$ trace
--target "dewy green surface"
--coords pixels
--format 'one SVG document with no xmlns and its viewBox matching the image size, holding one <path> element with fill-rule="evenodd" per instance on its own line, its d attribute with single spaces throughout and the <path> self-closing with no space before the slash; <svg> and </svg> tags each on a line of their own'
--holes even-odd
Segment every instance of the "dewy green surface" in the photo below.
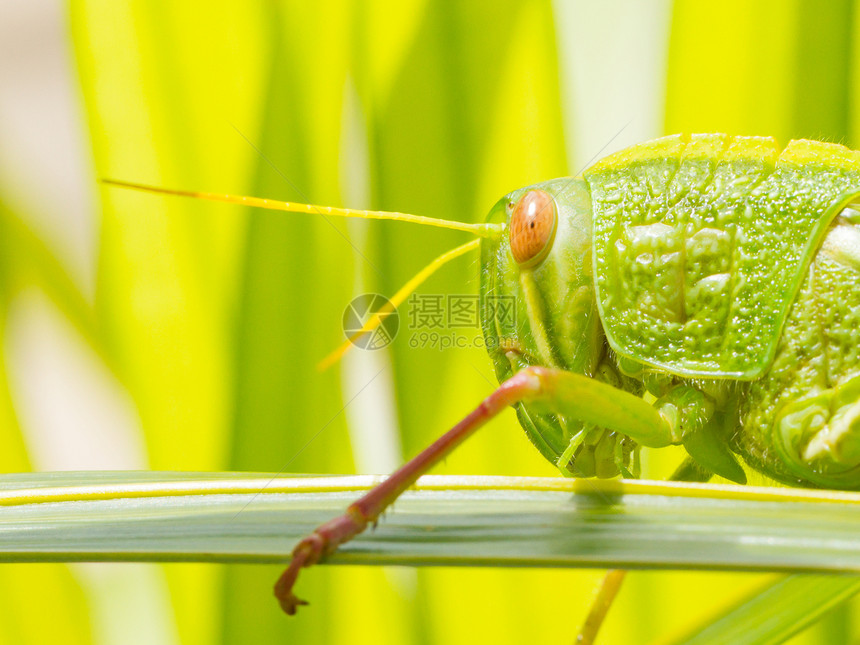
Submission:
<svg viewBox="0 0 860 645">
<path fill-rule="evenodd" d="M 837 145 L 794 140 L 780 154 L 774 139 L 718 135 L 676 135 L 638 145 L 603 160 L 585 174 L 592 191 L 594 215 L 595 271 L 601 315 L 610 344 L 620 354 L 682 376 L 705 376 L 753 379 L 760 375 L 772 360 L 780 332 L 810 260 L 831 220 L 860 190 L 860 164 L 857 153 Z"/>
</svg>

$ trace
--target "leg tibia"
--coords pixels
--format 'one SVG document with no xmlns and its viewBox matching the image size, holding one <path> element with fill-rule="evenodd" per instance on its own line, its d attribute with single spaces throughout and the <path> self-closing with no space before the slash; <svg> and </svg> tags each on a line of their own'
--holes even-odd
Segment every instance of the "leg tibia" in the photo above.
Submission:
<svg viewBox="0 0 860 645">
<path fill-rule="evenodd" d="M 444 458 L 477 429 L 508 406 L 536 395 L 540 390 L 541 384 L 536 374 L 530 369 L 520 372 L 504 383 L 488 397 L 470 414 L 430 446 L 350 506 L 345 514 L 322 525 L 295 547 L 290 564 L 275 585 L 275 594 L 285 612 L 290 615 L 295 613 L 298 606 L 306 603 L 295 596 L 292 590 L 301 569 L 311 566 L 363 531 L 369 523 L 373 523 L 385 509 L 423 474 Z"/>
</svg>

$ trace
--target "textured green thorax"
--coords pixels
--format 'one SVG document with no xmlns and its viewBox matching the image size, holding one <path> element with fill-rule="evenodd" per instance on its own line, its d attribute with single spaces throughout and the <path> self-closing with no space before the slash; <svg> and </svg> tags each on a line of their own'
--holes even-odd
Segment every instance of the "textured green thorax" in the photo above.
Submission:
<svg viewBox="0 0 860 645">
<path fill-rule="evenodd" d="M 809 262 L 834 216 L 860 193 L 860 154 L 837 145 L 803 140 L 791 142 L 781 154 L 773 138 L 714 135 L 677 135 L 633 146 L 596 164 L 585 173 L 593 203 L 594 272 L 599 311 L 609 343 L 617 353 L 681 376 L 756 379 L 766 370 L 772 360 L 786 316 L 804 278 Z"/>
</svg>

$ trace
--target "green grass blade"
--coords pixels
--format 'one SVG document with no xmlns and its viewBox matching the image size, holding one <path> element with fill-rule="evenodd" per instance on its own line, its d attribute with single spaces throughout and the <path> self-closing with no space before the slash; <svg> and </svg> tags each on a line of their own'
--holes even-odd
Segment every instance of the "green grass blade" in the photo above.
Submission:
<svg viewBox="0 0 860 645">
<path fill-rule="evenodd" d="M 860 494 L 707 485 L 571 480 L 548 478 L 426 476 L 385 517 L 378 527 L 343 547 L 329 560 L 333 563 L 364 564 L 567 567 L 679 568 L 805 572 L 860 572 Z M 0 561 L 133 561 L 281 562 L 297 539 L 337 513 L 380 478 L 365 476 L 325 477 L 278 477 L 265 474 L 98 473 L 11 474 L 0 477 L 0 503 L 3 507 L 0 529 Z"/>
<path fill-rule="evenodd" d="M 279 470 L 287 467 L 293 472 L 351 472 L 353 464 L 344 415 L 336 414 L 343 406 L 336 368 L 320 374 L 313 366 L 343 340 L 341 324 L 342 311 L 351 298 L 351 263 L 362 261 L 350 243 L 343 223 L 312 215 L 293 217 L 281 213 L 256 211 L 249 214 L 249 225 L 242 254 L 241 290 L 233 349 L 234 383 L 228 468 L 236 470 Z M 259 34 L 269 45 L 269 71 L 263 95 L 260 132 L 247 135 L 260 153 L 255 155 L 252 194 L 302 202 L 338 205 L 338 146 L 349 42 L 346 32 L 349 9 L 341 0 L 326 0 L 322 12 L 319 4 L 293 3 L 266 5 L 266 28 Z M 332 625 L 355 622 L 359 615 L 348 605 L 338 618 L 332 608 L 345 606 L 337 601 L 338 585 L 327 573 L 311 581 L 308 593 L 319 598 L 320 611 L 299 624 L 289 625 L 261 603 L 246 602 L 255 590 L 269 588 L 275 569 L 233 567 L 225 571 L 221 602 L 221 643 L 337 642 Z M 306 52 L 321 52 L 308 58 Z"/>
<path fill-rule="evenodd" d="M 735 606 L 696 634 L 673 641 L 678 645 L 711 645 L 717 643 L 731 643 L 735 645 L 773 645 L 781 643 L 814 623 L 843 602 L 860 592 L 860 578 L 852 576 L 792 575 L 779 581 Z"/>
</svg>

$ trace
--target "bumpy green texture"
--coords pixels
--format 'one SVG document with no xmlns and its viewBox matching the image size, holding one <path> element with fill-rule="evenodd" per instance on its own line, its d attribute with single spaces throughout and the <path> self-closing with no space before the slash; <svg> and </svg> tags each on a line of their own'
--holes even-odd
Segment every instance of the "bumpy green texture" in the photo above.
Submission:
<svg viewBox="0 0 860 645">
<path fill-rule="evenodd" d="M 833 431 L 841 414 L 860 401 L 860 273 L 856 264 L 847 265 L 834 258 L 825 244 L 808 270 L 802 287 L 793 305 L 779 342 L 773 363 L 765 376 L 749 384 L 740 400 L 740 416 L 744 426 L 734 435 L 735 449 L 755 468 L 785 482 L 844 488 L 857 488 L 860 484 L 859 459 L 844 448 L 860 441 L 856 428 L 839 435 Z M 855 226 L 843 224 L 831 230 L 828 241 L 836 238 L 840 229 L 855 237 L 855 244 L 860 241 L 860 233 Z M 824 450 L 810 450 L 810 446 L 825 441 Z"/>
<path fill-rule="evenodd" d="M 785 320 L 799 290 L 811 260 L 834 216 L 860 192 L 860 155 L 841 146 L 813 141 L 793 141 L 780 153 L 774 139 L 711 134 L 671 136 L 631 147 L 598 163 L 585 174 L 593 204 L 594 271 L 600 315 L 610 346 L 620 355 L 676 375 L 751 380 L 759 377 L 772 362 Z"/>
</svg>

